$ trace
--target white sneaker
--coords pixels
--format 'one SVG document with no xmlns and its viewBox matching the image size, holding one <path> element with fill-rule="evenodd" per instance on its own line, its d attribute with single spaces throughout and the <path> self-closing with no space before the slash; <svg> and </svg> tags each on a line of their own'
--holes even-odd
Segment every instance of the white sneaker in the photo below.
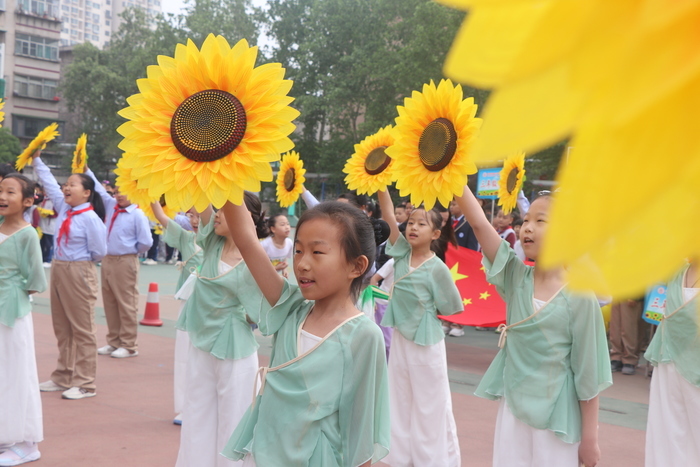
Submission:
<svg viewBox="0 0 700 467">
<path fill-rule="evenodd" d="M 125 348 L 119 348 L 117 349 L 111 353 L 111 357 L 118 358 L 123 358 L 134 357 L 138 356 L 138 351 L 131 351 Z"/>
<path fill-rule="evenodd" d="M 447 325 L 442 325 L 443 332 L 446 334 L 448 334 L 451 328 Z"/>
<path fill-rule="evenodd" d="M 62 393 L 62 398 L 72 400 L 77 400 L 96 396 L 96 392 L 91 392 L 83 388 L 76 387 L 72 387 Z"/>
<path fill-rule="evenodd" d="M 38 460 L 41 456 L 36 443 L 28 442 L 22 442 L 14 445 L 10 447 L 0 455 L 0 466 L 14 466 Z"/>
<path fill-rule="evenodd" d="M 449 336 L 458 337 L 464 336 L 465 333 L 463 329 L 461 328 L 451 328 L 448 334 Z"/>
<path fill-rule="evenodd" d="M 49 380 L 39 384 L 40 391 L 43 392 L 48 392 L 65 391 L 67 388 L 59 385 L 52 381 L 53 380 Z"/>
<path fill-rule="evenodd" d="M 97 354 L 100 355 L 111 355 L 117 348 L 114 347 L 110 345 L 106 345 L 97 349 Z"/>
<path fill-rule="evenodd" d="M 151 266 L 153 265 L 157 265 L 157 262 L 152 259 L 148 258 L 149 259 L 144 260 L 142 264 L 145 265 Z"/>
<path fill-rule="evenodd" d="M 44 268 L 49 268 L 51 267 L 51 263 L 47 262 L 44 262 L 43 265 Z"/>
</svg>

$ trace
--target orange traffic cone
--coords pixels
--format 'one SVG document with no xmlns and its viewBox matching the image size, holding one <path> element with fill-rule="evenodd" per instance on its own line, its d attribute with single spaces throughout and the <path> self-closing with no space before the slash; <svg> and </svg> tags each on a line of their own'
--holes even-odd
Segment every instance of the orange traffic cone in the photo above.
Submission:
<svg viewBox="0 0 700 467">
<path fill-rule="evenodd" d="M 158 283 L 150 283 L 146 306 L 144 315 L 144 319 L 140 321 L 140 325 L 157 326 L 162 326 L 163 322 L 159 317 L 159 308 Z"/>
</svg>

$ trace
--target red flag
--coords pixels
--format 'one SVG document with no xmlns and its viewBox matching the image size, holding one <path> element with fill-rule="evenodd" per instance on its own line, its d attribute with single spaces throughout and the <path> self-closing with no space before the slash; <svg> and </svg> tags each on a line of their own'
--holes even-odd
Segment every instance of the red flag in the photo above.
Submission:
<svg viewBox="0 0 700 467">
<path fill-rule="evenodd" d="M 473 326 L 494 327 L 505 322 L 506 314 L 506 307 L 505 303 L 498 294 L 494 286 L 486 281 L 485 271 L 482 265 L 482 254 L 466 248 L 449 245 L 446 255 L 446 263 L 451 272 L 454 281 L 462 297 L 464 305 L 464 312 L 449 316 L 440 316 L 441 319 L 458 324 Z"/>
</svg>

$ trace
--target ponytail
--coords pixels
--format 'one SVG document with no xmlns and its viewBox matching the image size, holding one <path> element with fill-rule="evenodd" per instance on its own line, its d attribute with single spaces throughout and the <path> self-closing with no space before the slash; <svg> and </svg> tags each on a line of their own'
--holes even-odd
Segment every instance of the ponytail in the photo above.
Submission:
<svg viewBox="0 0 700 467">
<path fill-rule="evenodd" d="M 101 197 L 95 190 L 95 181 L 91 177 L 86 174 L 82 173 L 72 174 L 80 177 L 83 189 L 91 191 L 88 201 L 92 206 L 95 212 L 98 216 L 104 223 L 105 219 L 105 207 Z"/>
<path fill-rule="evenodd" d="M 268 237 L 270 233 L 265 217 L 265 213 L 262 209 L 262 205 L 260 200 L 257 196 L 250 192 L 246 191 L 244 194 L 244 202 L 253 219 L 255 226 L 258 239 L 262 239 Z"/>
</svg>

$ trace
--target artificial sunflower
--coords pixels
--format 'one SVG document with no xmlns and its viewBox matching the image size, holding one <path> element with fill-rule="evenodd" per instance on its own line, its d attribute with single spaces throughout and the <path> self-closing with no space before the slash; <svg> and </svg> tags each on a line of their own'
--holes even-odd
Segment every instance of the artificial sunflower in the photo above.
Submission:
<svg viewBox="0 0 700 467">
<path fill-rule="evenodd" d="M 37 205 L 36 210 L 40 216 L 46 218 L 55 215 L 55 211 L 51 209 L 47 209 Z"/>
<path fill-rule="evenodd" d="M 4 121 L 5 117 L 5 112 L 1 109 L 4 109 L 5 103 L 4 99 L 0 99 L 0 123 L 2 123 Z"/>
<path fill-rule="evenodd" d="M 280 167 L 276 180 L 276 187 L 277 200 L 281 207 L 288 207 L 295 203 L 298 198 L 303 191 L 303 184 L 305 181 L 305 176 L 306 171 L 303 166 L 303 161 L 299 158 L 299 154 L 294 151 L 282 155 Z"/>
<path fill-rule="evenodd" d="M 445 64 L 446 75 L 470 85 L 493 89 L 483 115 L 485 123 L 474 156 L 482 160 L 496 160 L 519 149 L 533 152 L 569 136 L 571 149 L 557 175 L 561 190 L 553 202 L 546 244 L 539 262 L 546 267 L 567 264 L 570 286 L 579 289 L 591 289 L 620 298 L 641 295 L 650 284 L 663 281 L 681 267 L 685 257 L 700 257 L 700 244 L 697 239 L 700 220 L 686 214 L 700 209 L 696 180 L 700 179 L 700 144 L 695 130 L 700 117 L 700 54 L 696 53 L 700 2 L 647 0 L 633 1 L 505 0 L 497 2 L 478 0 L 437 0 L 469 11 Z M 672 241 L 663 219 L 689 219 L 673 228 Z M 580 229 L 580 219 L 588 220 L 586 229 Z"/>
<path fill-rule="evenodd" d="M 260 191 L 260 181 L 272 181 L 273 176 L 270 162 L 279 160 L 279 155 L 294 146 L 289 137 L 295 127 L 292 122 L 300 113 L 288 105 L 294 100 L 287 95 L 293 82 L 284 79 L 284 70 L 278 62 L 255 67 L 258 47 L 249 47 L 247 41 L 241 40 L 232 48 L 222 36 L 208 35 L 200 51 L 190 39 L 186 45 L 178 44 L 173 57 L 158 56 L 158 65 L 147 67 L 147 78 L 136 81 L 141 92 L 127 99 L 128 107 L 118 113 L 129 121 L 117 129 L 124 138 L 118 146 L 125 152 L 124 156 L 141 188 L 148 190 L 150 196 L 156 198 L 164 193 L 169 206 L 184 211 L 194 206 L 201 211 L 210 203 L 219 208 L 227 201 L 242 204 L 244 190 Z"/>
<path fill-rule="evenodd" d="M 78 139 L 76 145 L 73 158 L 71 167 L 72 169 L 72 173 L 84 173 L 88 157 L 86 149 L 87 143 L 87 136 L 84 132 Z"/>
<path fill-rule="evenodd" d="M 35 137 L 18 157 L 16 161 L 16 170 L 21 171 L 27 164 L 31 165 L 32 158 L 37 150 L 42 150 L 46 147 L 47 143 L 53 140 L 56 136 L 60 136 L 57 130 L 59 124 L 55 123 L 52 123 L 45 128 Z"/>
<path fill-rule="evenodd" d="M 461 86 L 452 84 L 451 80 L 442 80 L 437 87 L 432 80 L 429 84 L 424 84 L 422 92 L 414 91 L 411 97 L 404 100 L 404 106 L 397 106 L 399 115 L 396 119 L 395 135 L 395 143 L 386 149 L 387 155 L 393 159 L 393 176 L 401 196 L 411 195 L 411 201 L 413 205 L 425 204 L 426 209 L 431 209 L 438 199 L 443 206 L 448 206 L 453 197 L 462 193 L 468 175 L 477 171 L 470 154 L 476 135 L 481 125 L 481 119 L 475 117 L 477 107 L 472 98 L 464 99 Z"/>
<path fill-rule="evenodd" d="M 350 190 L 356 190 L 358 194 L 364 194 L 371 195 L 389 185 L 392 180 L 392 170 L 393 166 L 391 158 L 385 150 L 394 144 L 393 126 L 389 125 L 362 140 L 359 144 L 354 145 L 355 152 L 346 163 L 343 172 L 347 174 L 345 181 Z"/>
<path fill-rule="evenodd" d="M 508 158 L 504 161 L 503 169 L 500 173 L 498 196 L 499 197 L 498 204 L 506 214 L 511 212 L 516 206 L 519 193 L 523 186 L 525 171 L 524 167 L 525 157 L 525 152 L 520 152 Z"/>
<path fill-rule="evenodd" d="M 117 168 L 114 171 L 117 176 L 115 183 L 118 188 L 120 193 L 125 195 L 130 202 L 138 205 L 147 217 L 154 222 L 158 222 L 150 205 L 159 199 L 158 197 L 154 198 L 150 197 L 147 189 L 138 188 L 138 182 L 133 177 L 133 173 L 131 169 L 124 166 L 124 160 L 120 159 L 117 164 Z M 170 218 L 174 218 L 176 211 L 163 204 L 164 213 Z M 161 205 L 164 200 L 161 199 Z"/>
</svg>

